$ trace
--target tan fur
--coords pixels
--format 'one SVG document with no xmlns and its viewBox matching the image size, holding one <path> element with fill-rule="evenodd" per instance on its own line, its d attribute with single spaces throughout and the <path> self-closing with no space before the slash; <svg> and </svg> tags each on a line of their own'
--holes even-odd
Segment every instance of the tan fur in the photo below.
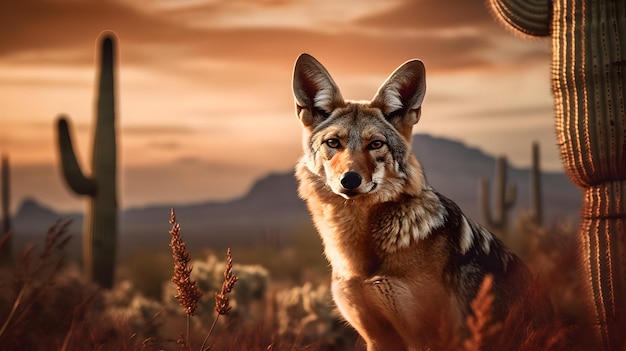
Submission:
<svg viewBox="0 0 626 351">
<path fill-rule="evenodd" d="M 390 350 L 417 349 L 421 342 L 436 334 L 438 326 L 434 321 L 439 321 L 445 315 L 450 299 L 441 282 L 446 247 L 441 237 L 430 240 L 412 240 L 412 231 L 422 225 L 419 219 L 402 213 L 403 202 L 387 204 L 387 208 L 378 208 L 376 198 L 373 202 L 347 200 L 335 194 L 327 194 L 323 184 L 309 180 L 312 176 L 304 164 L 299 162 L 296 175 L 300 181 L 299 194 L 306 200 L 324 244 L 325 254 L 332 267 L 332 291 L 335 302 L 344 317 L 365 339 L 368 344 L 368 350 Z M 432 200 L 432 191 L 420 189 L 421 181 L 416 181 L 411 192 L 422 195 L 412 201 L 422 201 L 426 208 L 438 206 L 437 201 Z M 374 208 L 377 213 L 388 212 L 392 214 L 384 223 L 369 221 Z M 393 239 L 385 234 L 391 232 L 398 234 Z M 414 345 L 407 344 L 404 340 L 417 340 Z"/>
<path fill-rule="evenodd" d="M 366 341 L 368 350 L 415 350 L 427 347 L 437 333 L 441 319 L 449 312 L 462 319 L 467 312 L 469 303 L 482 279 L 482 275 L 464 277 L 461 267 L 451 267 L 452 257 L 478 253 L 487 256 L 491 245 L 498 244 L 492 235 L 464 217 L 450 201 L 445 200 L 426 183 L 420 164 L 411 151 L 411 127 L 419 120 L 425 88 L 424 68 L 420 61 L 409 61 L 395 71 L 380 88 L 372 101 L 358 102 L 344 100 L 333 80 L 323 66 L 310 56 L 304 54 L 298 59 L 294 72 L 294 93 L 296 100 L 296 111 L 302 123 L 304 154 L 296 168 L 300 196 L 306 201 L 316 227 L 323 241 L 325 254 L 332 267 L 332 292 L 335 303 L 344 317 Z M 512 255 L 502 248 L 496 262 L 506 269 Z M 347 186 L 341 181 L 349 173 L 359 174 L 359 181 Z M 500 297 L 506 295 L 506 284 L 501 282 L 496 294 Z"/>
</svg>

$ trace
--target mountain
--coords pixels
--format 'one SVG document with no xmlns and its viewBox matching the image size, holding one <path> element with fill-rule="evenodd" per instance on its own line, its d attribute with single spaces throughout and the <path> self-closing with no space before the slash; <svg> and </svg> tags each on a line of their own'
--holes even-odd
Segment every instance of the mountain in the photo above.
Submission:
<svg viewBox="0 0 626 351">
<path fill-rule="evenodd" d="M 257 181 L 244 197 L 227 201 L 180 205 L 175 208 L 185 241 L 191 247 L 242 245 L 264 242 L 285 242 L 297 232 L 313 230 L 304 202 L 298 198 L 296 181 L 292 171 L 278 174 L 270 174 Z M 422 165 L 429 183 L 441 193 L 455 201 L 468 216 L 478 220 L 482 220 L 478 198 L 478 185 L 481 177 L 488 177 L 492 185 L 495 172 L 495 158 L 459 142 L 427 135 L 415 135 L 412 146 Z M 145 248 L 166 248 L 170 238 L 167 233 L 169 229 L 170 205 L 165 204 L 151 207 L 128 209 L 120 213 L 120 247 L 123 252 L 139 246 Z M 563 173 L 542 173 L 542 181 L 545 218 L 547 223 L 575 219 L 581 202 L 581 195 Z M 71 218 L 74 222 L 69 230 L 79 236 L 83 218 L 77 214 L 59 214 L 38 204 L 33 200 L 26 200 L 17 213 L 14 222 L 16 236 L 30 237 L 38 233 L 45 233 L 46 228 L 58 218 Z M 508 173 L 510 182 L 517 185 L 517 199 L 511 219 L 519 212 L 529 208 L 530 198 L 530 173 L 528 169 L 510 168 Z"/>
<path fill-rule="evenodd" d="M 175 206 L 176 215 L 181 227 L 185 241 L 190 245 L 207 245 L 224 247 L 235 244 L 251 244 L 270 241 L 285 240 L 297 230 L 311 227 L 309 216 L 304 203 L 297 197 L 296 182 L 292 172 L 278 174 L 270 174 L 257 181 L 246 195 L 238 199 L 224 202 L 212 202 L 180 206 Z M 133 233 L 128 239 L 137 239 L 141 237 L 158 237 L 162 245 L 169 243 L 169 236 L 155 233 L 167 233 L 170 227 L 168 223 L 171 206 L 155 206 L 139 209 L 130 209 L 122 212 L 121 227 L 122 233 Z"/>
</svg>

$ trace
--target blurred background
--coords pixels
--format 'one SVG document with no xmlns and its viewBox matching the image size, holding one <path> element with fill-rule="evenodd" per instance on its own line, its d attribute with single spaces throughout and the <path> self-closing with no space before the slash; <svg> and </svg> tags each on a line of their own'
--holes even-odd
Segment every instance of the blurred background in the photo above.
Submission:
<svg viewBox="0 0 626 351">
<path fill-rule="evenodd" d="M 483 1 L 435 0 L 26 0 L 0 2 L 0 152 L 9 181 L 3 196 L 8 203 L 12 236 L 5 246 L 16 262 L 0 268 L 0 287 L 18 281 L 0 295 L 1 337 L 8 334 L 23 349 L 42 349 L 51 345 L 93 345 L 110 341 L 112 350 L 144 348 L 148 340 L 159 350 L 172 345 L 185 322 L 172 283 L 172 255 L 169 250 L 170 210 L 174 206 L 194 269 L 192 276 L 204 290 L 192 338 L 197 347 L 214 317 L 212 291 L 219 291 L 225 263 L 223 248 L 232 247 L 239 284 L 233 295 L 234 312 L 220 327 L 236 326 L 216 350 L 253 349 L 297 350 L 296 346 L 318 345 L 323 350 L 360 350 L 362 345 L 334 310 L 328 289 L 329 268 L 304 203 L 297 196 L 293 169 L 301 152 L 301 127 L 295 115 L 291 84 L 293 64 L 301 52 L 312 54 L 329 70 L 346 99 L 370 100 L 391 71 L 412 57 L 422 59 L 427 69 L 427 91 L 412 147 L 423 165 L 428 180 L 438 191 L 458 203 L 468 216 L 488 226 L 550 283 L 550 291 L 564 320 L 572 320 L 579 307 L 572 263 L 576 254 L 572 239 L 582 196 L 563 173 L 554 134 L 553 102 L 550 86 L 550 41 L 516 37 L 498 24 Z M 68 116 L 78 161 L 88 175 L 91 167 L 100 44 L 97 39 L 104 30 L 117 34 L 116 80 L 119 228 L 115 249 L 115 283 L 112 289 L 97 289 L 81 276 L 83 216 L 89 201 L 71 192 L 61 174 L 56 122 L 61 113 Z M 71 220 L 67 227 L 48 229 L 57 219 Z M 249 348 L 232 346 L 243 337 L 253 341 Z M 31 245 L 45 243 L 44 254 L 37 256 Z M 23 302 L 20 291 L 34 291 Z M 46 310 L 31 309 L 45 300 Z"/>
</svg>

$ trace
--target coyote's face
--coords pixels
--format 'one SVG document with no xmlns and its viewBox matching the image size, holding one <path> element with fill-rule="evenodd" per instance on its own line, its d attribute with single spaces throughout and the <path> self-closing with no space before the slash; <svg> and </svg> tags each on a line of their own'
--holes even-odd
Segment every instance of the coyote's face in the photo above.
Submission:
<svg viewBox="0 0 626 351">
<path fill-rule="evenodd" d="M 302 160 L 310 172 L 318 176 L 332 192 L 347 199 L 368 198 L 377 202 L 392 200 L 402 191 L 408 178 L 418 165 L 416 161 L 410 159 L 410 144 L 413 125 L 418 121 L 425 90 L 425 76 L 423 63 L 417 60 L 409 61 L 398 68 L 384 83 L 370 102 L 345 101 L 337 86 L 325 68 L 311 56 L 304 54 L 298 58 L 295 68 L 293 84 L 297 113 L 304 128 L 304 156 Z"/>
</svg>

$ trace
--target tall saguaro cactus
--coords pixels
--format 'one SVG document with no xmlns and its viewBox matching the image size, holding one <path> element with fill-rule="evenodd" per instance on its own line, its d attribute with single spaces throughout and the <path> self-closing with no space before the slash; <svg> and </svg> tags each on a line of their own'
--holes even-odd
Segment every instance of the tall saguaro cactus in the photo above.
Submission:
<svg viewBox="0 0 626 351">
<path fill-rule="evenodd" d="M 93 145 L 92 171 L 91 176 L 86 176 L 80 167 L 73 149 L 66 118 L 61 116 L 58 121 L 58 138 L 63 174 L 68 185 L 75 193 L 88 196 L 90 204 L 89 210 L 86 216 L 83 240 L 83 264 L 86 276 L 106 288 L 110 288 L 113 283 L 115 260 L 117 232 L 116 142 L 114 86 L 115 36 L 109 32 L 101 36 L 101 61 L 99 81 L 99 92 L 97 100 L 97 113 Z"/>
<path fill-rule="evenodd" d="M 8 156 L 2 155 L 0 170 L 1 188 L 1 199 L 2 221 L 2 225 L 0 235 L 1 236 L 11 231 L 10 204 L 10 178 L 9 161 Z M 9 236 L 0 251 L 0 261 L 5 260 L 9 260 L 12 253 L 12 249 L 11 236 Z"/>
<path fill-rule="evenodd" d="M 569 176 L 584 192 L 579 233 L 579 245 L 581 252 L 581 264 L 596 336 L 603 350 L 623 350 L 626 343 L 626 236 L 626 0 L 490 0 L 491 7 L 498 18 L 515 29 L 530 35 L 552 37 L 552 88 L 555 102 L 557 138 L 563 163 Z"/>
<path fill-rule="evenodd" d="M 541 176 L 539 144 L 535 141 L 532 145 L 532 162 L 530 180 L 531 209 L 532 222 L 533 221 L 535 225 L 540 226 L 543 224 L 543 208 L 542 197 Z"/>
<path fill-rule="evenodd" d="M 497 158 L 496 169 L 496 177 L 494 186 L 495 194 L 495 203 L 494 212 L 491 211 L 489 188 L 489 182 L 487 178 L 481 178 L 479 196 L 482 206 L 482 211 L 485 222 L 488 228 L 497 232 L 501 235 L 505 235 L 508 224 L 508 213 L 512 208 L 516 200 L 516 188 L 515 184 L 508 184 L 507 179 L 507 173 L 508 163 L 506 157 L 501 157 Z"/>
</svg>

